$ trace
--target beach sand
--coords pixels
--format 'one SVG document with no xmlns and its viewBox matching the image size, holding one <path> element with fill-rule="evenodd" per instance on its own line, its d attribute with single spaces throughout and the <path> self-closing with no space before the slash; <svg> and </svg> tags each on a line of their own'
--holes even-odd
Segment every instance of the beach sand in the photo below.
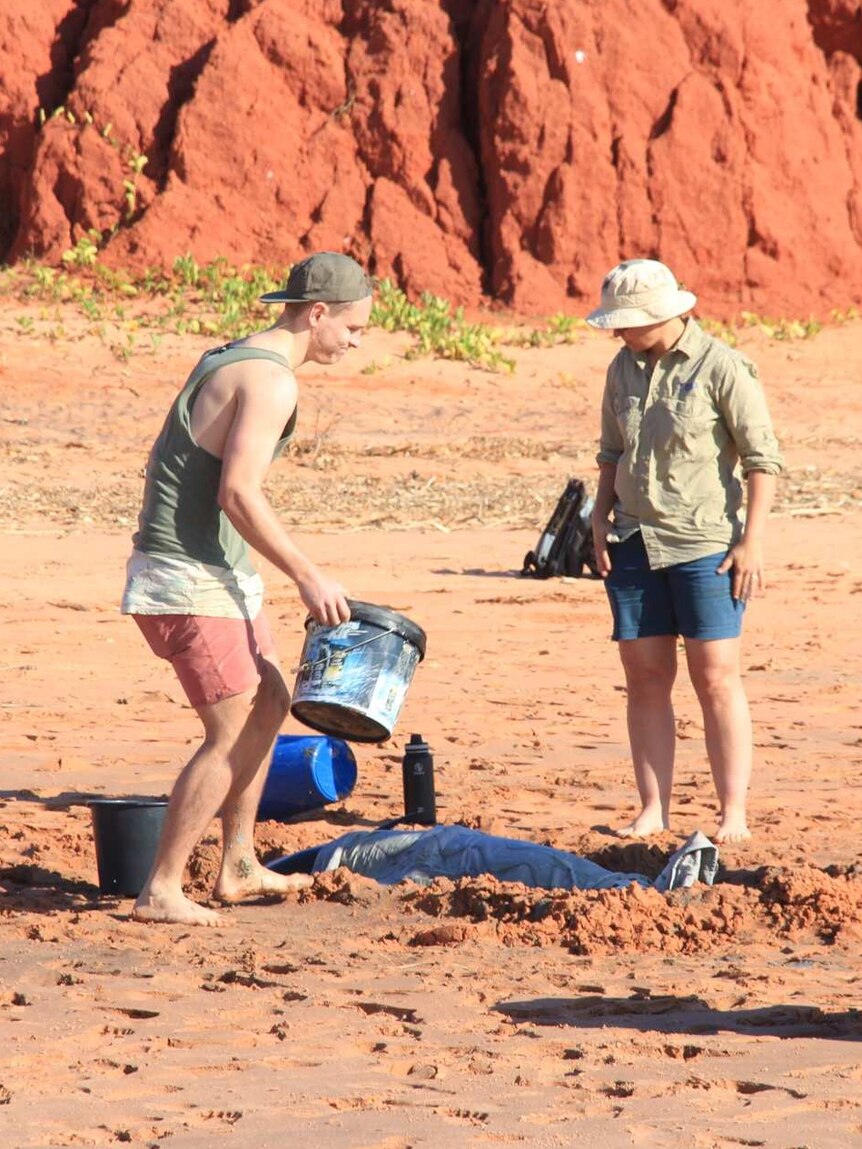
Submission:
<svg viewBox="0 0 862 1149">
<path fill-rule="evenodd" d="M 197 740 L 197 723 L 167 665 L 156 661 L 118 605 L 146 453 L 176 388 L 208 341 L 200 337 L 141 338 L 127 357 L 65 312 L 63 338 L 48 339 L 37 308 L 25 334 L 20 301 L 1 303 L 0 627 L 3 688 L 0 711 L 0 1143 L 10 1149 L 91 1146 L 407 1149 L 416 1146 L 843 1148 L 862 1143 L 862 850 L 860 824 L 862 636 L 862 328 L 857 321 L 796 342 L 743 331 L 739 345 L 758 361 L 788 465 L 767 537 L 768 591 L 747 612 L 743 657 L 757 743 L 748 842 L 721 848 L 719 883 L 663 896 L 651 890 L 550 894 L 485 878 L 390 888 L 338 871 L 298 895 L 228 908 L 217 929 L 147 926 L 129 919 L 130 899 L 99 898 L 88 796 L 166 795 Z M 612 340 L 585 332 L 571 344 L 518 350 L 512 376 L 405 355 L 408 339 L 375 331 L 338 367 L 302 371 L 299 443 L 274 469 L 269 494 L 298 541 L 357 598 L 388 605 L 422 624 L 429 644 L 390 742 L 355 747 L 359 780 L 346 800 L 290 822 L 259 825 L 259 855 L 277 857 L 402 813 L 400 758 L 411 731 L 421 732 L 434 751 L 439 819 L 581 853 L 610 868 L 653 873 L 691 831 L 713 832 L 717 815 L 696 701 L 683 669 L 677 690 L 678 765 L 671 831 L 645 843 L 624 843 L 612 831 L 635 813 L 621 677 L 602 583 L 591 579 L 536 581 L 516 577 L 570 474 L 593 481 L 598 405 Z M 304 611 L 291 584 L 262 563 L 279 649 L 290 682 L 302 647 Z M 215 823 L 191 862 L 188 890 L 206 899 L 218 850 Z"/>
</svg>

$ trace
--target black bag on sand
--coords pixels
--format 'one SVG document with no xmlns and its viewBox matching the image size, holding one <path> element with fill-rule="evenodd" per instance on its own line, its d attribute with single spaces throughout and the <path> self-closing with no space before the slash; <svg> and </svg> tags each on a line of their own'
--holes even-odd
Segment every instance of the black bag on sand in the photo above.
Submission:
<svg viewBox="0 0 862 1149">
<path fill-rule="evenodd" d="M 570 479 L 534 550 L 526 554 L 521 575 L 543 579 L 556 576 L 584 577 L 584 567 L 588 568 L 592 576 L 598 576 L 591 524 L 593 500 L 587 493 L 584 483 L 578 479 Z"/>
</svg>

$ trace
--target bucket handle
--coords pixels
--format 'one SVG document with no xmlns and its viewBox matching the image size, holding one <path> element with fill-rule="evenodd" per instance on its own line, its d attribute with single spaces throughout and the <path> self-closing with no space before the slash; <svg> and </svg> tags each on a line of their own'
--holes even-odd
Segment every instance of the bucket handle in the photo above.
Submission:
<svg viewBox="0 0 862 1149">
<path fill-rule="evenodd" d="M 357 643 L 350 647 L 345 648 L 343 652 L 346 655 L 370 643 L 397 632 L 395 627 L 390 627 Z M 329 661 L 329 656 L 311 662 L 302 662 L 295 672 L 298 673 L 309 670 L 314 667 Z"/>
</svg>

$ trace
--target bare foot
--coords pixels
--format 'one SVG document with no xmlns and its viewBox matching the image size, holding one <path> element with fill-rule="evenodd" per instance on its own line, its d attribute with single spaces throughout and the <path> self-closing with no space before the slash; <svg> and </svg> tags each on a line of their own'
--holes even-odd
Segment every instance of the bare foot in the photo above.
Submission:
<svg viewBox="0 0 862 1149">
<path fill-rule="evenodd" d="M 722 817 L 714 837 L 715 843 L 726 844 L 740 842 L 751 838 L 751 834 L 747 826 L 744 813 L 728 814 Z"/>
<path fill-rule="evenodd" d="M 186 898 L 182 893 L 176 894 L 155 895 L 148 893 L 141 893 L 133 908 L 131 916 L 136 920 L 155 923 L 171 923 L 191 925 L 212 926 L 220 925 L 223 920 L 219 914 Z"/>
<path fill-rule="evenodd" d="M 250 897 L 265 895 L 285 896 L 292 892 L 310 887 L 314 882 L 313 876 L 305 873 L 280 874 L 256 862 L 235 867 L 240 873 L 231 873 L 229 867 L 222 870 L 215 885 L 214 897 L 224 903 L 234 903 Z"/>
<path fill-rule="evenodd" d="M 669 821 L 662 815 L 661 811 L 643 810 L 632 822 L 616 830 L 617 836 L 624 838 L 632 838 L 641 839 L 669 829 Z"/>
</svg>

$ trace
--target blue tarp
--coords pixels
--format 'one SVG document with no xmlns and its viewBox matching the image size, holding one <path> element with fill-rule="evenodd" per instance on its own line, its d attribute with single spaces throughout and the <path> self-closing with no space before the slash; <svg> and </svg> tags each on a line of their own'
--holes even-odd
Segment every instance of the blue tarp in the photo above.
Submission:
<svg viewBox="0 0 862 1149">
<path fill-rule="evenodd" d="M 319 848 L 310 872 L 332 871 L 342 866 L 387 885 L 406 880 L 428 885 L 435 877 L 460 878 L 489 874 L 501 880 L 547 889 L 613 889 L 635 884 L 664 891 L 701 882 L 712 885 L 718 869 L 718 848 L 698 830 L 673 854 L 655 881 L 637 873 L 612 872 L 576 854 L 526 841 L 496 836 L 461 826 L 437 825 L 419 830 L 388 829 L 350 832 Z M 269 864 L 276 870 L 290 859 L 280 859 Z"/>
</svg>

